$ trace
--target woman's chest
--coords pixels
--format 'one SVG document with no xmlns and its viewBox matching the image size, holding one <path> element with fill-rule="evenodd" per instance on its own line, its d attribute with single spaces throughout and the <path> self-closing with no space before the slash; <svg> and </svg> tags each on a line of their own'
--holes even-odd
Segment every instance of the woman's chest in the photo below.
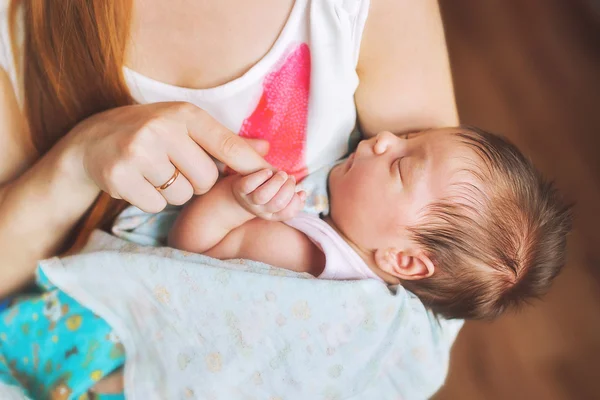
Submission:
<svg viewBox="0 0 600 400">
<path fill-rule="evenodd" d="M 167 2 L 160 0 L 144 0 L 135 4 L 132 20 L 130 43 L 127 56 L 127 66 L 140 73 L 156 80 L 178 86 L 203 89 L 218 86 L 241 76 L 269 52 L 286 23 L 295 0 L 257 0 L 249 2 L 241 0 L 197 1 L 174 0 Z"/>
</svg>

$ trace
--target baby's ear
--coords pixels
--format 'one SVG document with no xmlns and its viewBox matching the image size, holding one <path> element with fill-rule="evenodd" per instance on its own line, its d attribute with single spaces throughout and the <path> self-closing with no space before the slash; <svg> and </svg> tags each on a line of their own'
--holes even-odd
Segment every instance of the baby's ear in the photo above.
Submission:
<svg viewBox="0 0 600 400">
<path fill-rule="evenodd" d="M 380 269 L 402 280 L 417 280 L 427 278 L 433 275 L 435 271 L 435 266 L 429 257 L 422 250 L 412 250 L 408 249 L 402 250 L 395 248 L 388 248 L 386 249 L 378 249 L 375 253 L 375 262 Z"/>
</svg>

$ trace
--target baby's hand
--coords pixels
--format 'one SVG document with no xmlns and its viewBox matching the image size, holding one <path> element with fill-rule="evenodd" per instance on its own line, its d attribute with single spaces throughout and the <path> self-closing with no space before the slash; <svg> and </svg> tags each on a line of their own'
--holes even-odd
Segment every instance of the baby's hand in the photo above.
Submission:
<svg viewBox="0 0 600 400">
<path fill-rule="evenodd" d="M 302 210 L 306 196 L 305 192 L 301 191 L 296 194 L 296 182 L 295 178 L 282 171 L 273 174 L 272 170 L 264 169 L 249 175 L 241 177 L 234 182 L 232 186 L 233 194 L 243 208 L 260 218 L 273 221 L 284 221 L 293 218 Z"/>
</svg>

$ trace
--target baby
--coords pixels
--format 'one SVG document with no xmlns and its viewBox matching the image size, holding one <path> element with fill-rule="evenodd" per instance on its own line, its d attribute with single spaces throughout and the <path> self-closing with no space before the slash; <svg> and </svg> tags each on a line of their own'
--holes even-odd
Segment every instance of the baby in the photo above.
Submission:
<svg viewBox="0 0 600 400">
<path fill-rule="evenodd" d="M 475 128 L 460 127 L 431 130 L 399 136 L 386 132 L 361 142 L 354 153 L 331 169 L 328 178 L 330 214 L 322 217 L 300 212 L 307 194 L 296 190 L 296 180 L 285 173 L 262 170 L 247 176 L 232 175 L 218 182 L 210 192 L 193 200 L 182 212 L 174 226 L 169 239 L 171 246 L 221 259 L 245 258 L 327 279 L 377 279 L 390 284 L 401 285 L 414 294 L 435 313 L 447 318 L 486 319 L 495 317 L 506 309 L 545 292 L 564 263 L 567 232 L 570 228 L 570 208 L 564 205 L 552 185 L 544 181 L 518 150 L 505 140 Z"/>
</svg>

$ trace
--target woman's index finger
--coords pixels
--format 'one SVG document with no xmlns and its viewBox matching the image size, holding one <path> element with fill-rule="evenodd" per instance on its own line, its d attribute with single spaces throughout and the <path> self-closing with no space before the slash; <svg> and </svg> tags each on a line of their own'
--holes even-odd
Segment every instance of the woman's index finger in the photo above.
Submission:
<svg viewBox="0 0 600 400">
<path fill-rule="evenodd" d="M 272 169 L 271 165 L 265 161 L 263 157 L 258 154 L 250 144 L 236 134 L 229 130 L 205 112 L 201 112 L 198 117 L 193 116 L 188 122 L 188 133 L 196 143 L 198 143 L 204 150 L 223 163 L 235 171 L 241 174 L 248 174 L 265 168 Z"/>
</svg>

